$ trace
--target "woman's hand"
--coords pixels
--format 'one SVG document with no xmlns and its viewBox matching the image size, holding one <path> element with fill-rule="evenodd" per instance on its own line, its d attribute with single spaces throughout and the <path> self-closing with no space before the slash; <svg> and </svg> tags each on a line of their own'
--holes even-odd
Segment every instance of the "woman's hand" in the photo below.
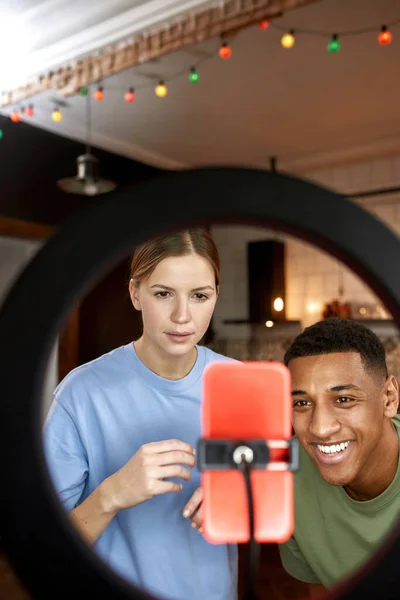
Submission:
<svg viewBox="0 0 400 600">
<path fill-rule="evenodd" d="M 199 532 L 203 534 L 202 521 L 203 519 L 201 503 L 202 503 L 203 497 L 202 489 L 198 488 L 194 493 L 190 499 L 185 506 L 183 512 L 183 517 L 191 519 L 191 524 L 193 528 L 198 528 Z"/>
<path fill-rule="evenodd" d="M 191 476 L 189 469 L 184 466 L 191 467 L 195 466 L 194 449 L 188 444 L 179 440 L 167 440 L 143 445 L 129 461 L 118 471 L 108 479 L 108 493 L 111 504 L 116 511 L 131 508 L 144 502 L 155 496 L 167 493 L 181 491 L 183 484 L 164 480 L 168 478 L 178 478 L 189 481 Z"/>
</svg>

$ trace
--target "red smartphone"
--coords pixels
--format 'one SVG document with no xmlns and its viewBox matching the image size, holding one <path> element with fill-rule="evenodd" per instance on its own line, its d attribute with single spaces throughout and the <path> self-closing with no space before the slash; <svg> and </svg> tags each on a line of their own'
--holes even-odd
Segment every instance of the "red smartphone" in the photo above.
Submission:
<svg viewBox="0 0 400 600">
<path fill-rule="evenodd" d="M 205 370 L 203 377 L 202 427 L 202 443 L 214 440 L 252 440 L 265 441 L 269 449 L 269 461 L 266 466 L 252 470 L 250 476 L 253 495 L 254 515 L 254 539 L 260 543 L 283 543 L 289 539 L 294 529 L 294 489 L 293 472 L 286 467 L 290 461 L 290 446 L 292 434 L 292 408 L 290 371 L 280 362 L 230 362 L 224 361 L 212 363 Z M 203 491 L 203 526 L 204 536 L 210 543 L 247 543 L 250 538 L 249 514 L 245 480 L 242 472 L 230 466 L 212 470 L 202 469 L 201 484 Z"/>
</svg>

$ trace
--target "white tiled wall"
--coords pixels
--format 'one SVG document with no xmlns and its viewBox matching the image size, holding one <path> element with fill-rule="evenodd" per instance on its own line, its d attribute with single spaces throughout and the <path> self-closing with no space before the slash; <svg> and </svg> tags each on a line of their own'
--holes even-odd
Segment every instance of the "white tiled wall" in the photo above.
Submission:
<svg viewBox="0 0 400 600">
<path fill-rule="evenodd" d="M 221 291 L 215 314 L 215 329 L 218 334 L 223 335 L 222 321 L 227 318 L 244 319 L 248 317 L 247 282 L 247 241 L 276 238 L 286 240 L 286 315 L 288 319 L 301 320 L 304 327 L 320 319 L 321 309 L 324 303 L 333 300 L 338 294 L 340 278 L 342 279 L 346 300 L 362 304 L 381 304 L 373 293 L 356 275 L 334 258 L 315 247 L 294 238 L 260 228 L 231 226 L 223 227 L 212 227 L 213 235 L 221 254 L 221 270 L 222 282 Z M 361 191 L 400 186 L 400 155 L 398 156 L 309 173 L 306 178 L 345 194 L 356 193 Z M 400 194 L 378 196 L 356 201 L 374 214 L 400 235 Z"/>
<path fill-rule="evenodd" d="M 222 321 L 226 319 L 248 319 L 247 246 L 247 242 L 268 239 L 285 239 L 280 232 L 274 232 L 261 228 L 242 226 L 219 226 L 212 228 L 213 237 L 219 249 L 221 264 L 221 278 L 222 282 L 221 291 L 214 315 L 214 328 L 222 336 L 224 329 Z"/>
</svg>

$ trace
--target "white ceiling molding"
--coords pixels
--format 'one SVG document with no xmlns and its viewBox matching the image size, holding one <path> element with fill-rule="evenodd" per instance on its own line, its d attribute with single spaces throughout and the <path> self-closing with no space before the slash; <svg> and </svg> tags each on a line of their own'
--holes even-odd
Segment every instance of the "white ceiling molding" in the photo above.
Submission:
<svg viewBox="0 0 400 600">
<path fill-rule="evenodd" d="M 166 23 L 178 16 L 186 13 L 205 5 L 216 3 L 204 0 L 152 0 L 115 16 L 105 21 L 62 40 L 34 54 L 30 60 L 30 66 L 31 74 L 50 70 L 78 59 L 92 52 L 116 43 L 144 30 L 164 22 Z"/>
<path fill-rule="evenodd" d="M 103 20 L 104 6 L 105 0 L 99 0 L 95 3 L 91 3 L 86 7 L 82 0 L 69 0 L 68 5 L 66 0 L 49 0 L 17 16 L 24 22 L 24 29 L 29 32 L 29 28 L 35 31 L 36 36 L 39 31 L 45 32 L 49 24 L 49 10 L 54 15 L 64 9 L 70 21 L 70 26 L 60 20 L 53 25 L 57 28 L 61 29 L 58 41 L 30 51 L 24 57 L 23 65 L 19 65 L 18 80 L 17 85 L 22 85 L 30 79 L 68 64 L 91 53 L 119 42 L 133 35 L 164 23 L 170 22 L 178 16 L 182 15 L 206 6 L 219 5 L 215 0 L 150 0 Z M 92 22 L 96 22 L 96 12 L 99 18 L 98 22 L 86 28 L 85 23 L 89 17 Z M 1 88 L 6 89 L 3 82 Z M 114 8 L 118 9 L 117 1 Z M 79 14 L 79 22 L 76 21 Z"/>
</svg>

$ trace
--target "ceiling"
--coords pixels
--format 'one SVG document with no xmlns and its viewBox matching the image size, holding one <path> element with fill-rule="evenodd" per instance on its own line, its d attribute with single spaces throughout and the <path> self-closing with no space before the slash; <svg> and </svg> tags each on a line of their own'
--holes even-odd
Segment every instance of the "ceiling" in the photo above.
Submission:
<svg viewBox="0 0 400 600">
<path fill-rule="evenodd" d="M 156 166 L 176 168 L 216 164 L 269 167 L 271 155 L 278 158 L 278 166 L 297 173 L 364 157 L 398 153 L 400 146 L 399 74 L 400 54 L 400 23 L 392 27 L 393 43 L 383 48 L 376 41 L 380 26 L 400 18 L 400 3 L 396 0 L 322 0 L 285 14 L 264 31 L 254 27 L 241 32 L 230 41 L 233 53 L 229 60 L 222 61 L 218 55 L 220 40 L 210 40 L 132 69 L 104 81 L 105 100 L 92 103 L 92 140 L 95 145 Z M 74 139 L 85 139 L 85 97 L 67 98 L 61 123 L 50 120 L 56 94 L 49 92 L 33 98 L 35 114 L 29 123 Z M 76 16 L 82 30 L 101 27 L 103 20 L 112 18 L 110 6 L 121 11 L 133 6 L 148 10 L 155 2 L 119 0 L 80 0 Z M 63 0 L 52 1 L 59 7 L 49 20 L 45 33 L 32 28 L 29 40 L 35 54 L 71 35 L 72 21 L 63 17 L 68 3 Z M 25 11 L 26 23 L 33 23 L 50 3 L 31 0 L 11 0 L 9 5 Z M 375 27 L 375 32 L 340 37 L 341 51 L 332 55 L 325 49 L 332 33 Z M 281 48 L 280 40 L 282 33 L 278 27 L 284 30 L 310 29 L 327 33 L 321 36 L 298 33 L 294 47 L 289 50 Z M 161 78 L 166 81 L 170 93 L 164 98 L 157 98 L 153 89 Z M 123 95 L 130 86 L 136 87 L 136 100 L 132 105 L 123 102 Z M 188 82 L 189 68 L 196 65 L 201 76 L 198 84 Z M 10 114 L 10 107 L 1 111 Z"/>
<path fill-rule="evenodd" d="M 30 81 L 34 77 L 75 61 L 76 59 L 128 37 L 137 32 L 170 20 L 196 8 L 214 4 L 220 0 L 19 0 L 0 0 L 0 15 L 3 33 L 0 37 L 0 50 L 3 56 L 7 56 L 7 60 L 2 60 L 0 64 L 0 90 L 6 91 Z"/>
</svg>

